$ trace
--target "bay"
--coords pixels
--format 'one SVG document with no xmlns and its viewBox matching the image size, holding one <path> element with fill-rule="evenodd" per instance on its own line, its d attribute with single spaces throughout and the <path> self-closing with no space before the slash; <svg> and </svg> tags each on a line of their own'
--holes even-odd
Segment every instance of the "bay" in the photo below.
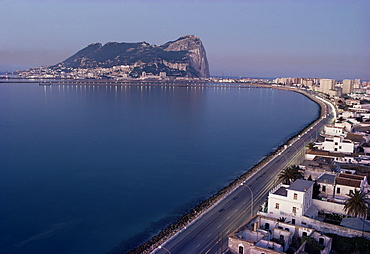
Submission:
<svg viewBox="0 0 370 254">
<path fill-rule="evenodd" d="M 267 88 L 231 88 L 205 87 L 128 86 L 65 85 L 40 86 L 36 84 L 0 84 L 0 204 L 0 253 L 108 253 L 122 242 L 128 242 L 127 248 L 135 246 L 198 203 L 211 195 L 240 175 L 316 118 L 319 110 L 318 105 L 299 93 Z"/>
</svg>

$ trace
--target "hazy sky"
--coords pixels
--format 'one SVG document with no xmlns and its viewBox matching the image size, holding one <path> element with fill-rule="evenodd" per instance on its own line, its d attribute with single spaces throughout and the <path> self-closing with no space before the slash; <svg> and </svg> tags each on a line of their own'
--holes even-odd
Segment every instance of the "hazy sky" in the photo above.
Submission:
<svg viewBox="0 0 370 254">
<path fill-rule="evenodd" d="M 94 42 L 106 43 L 110 41 L 127 42 L 145 41 L 149 43 L 159 45 L 187 34 L 198 35 L 201 39 L 206 49 L 211 75 L 259 77 L 313 77 L 341 79 L 346 78 L 359 78 L 370 81 L 370 0 L 213 0 L 55 0 L 0 0 L 0 71 L 20 69 L 54 64 L 64 60 L 82 48 Z"/>
</svg>

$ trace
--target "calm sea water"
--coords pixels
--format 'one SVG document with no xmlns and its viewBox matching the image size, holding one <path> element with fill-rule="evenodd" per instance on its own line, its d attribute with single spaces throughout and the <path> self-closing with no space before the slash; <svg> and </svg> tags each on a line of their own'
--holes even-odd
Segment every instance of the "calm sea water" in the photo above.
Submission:
<svg viewBox="0 0 370 254">
<path fill-rule="evenodd" d="M 319 106 L 298 93 L 269 89 L 205 88 L 130 86 L 40 86 L 36 84 L 0 84 L 0 253 L 107 253 L 123 242 L 127 243 L 126 248 L 132 247 L 156 232 L 197 203 L 227 184 L 317 117 Z"/>
</svg>

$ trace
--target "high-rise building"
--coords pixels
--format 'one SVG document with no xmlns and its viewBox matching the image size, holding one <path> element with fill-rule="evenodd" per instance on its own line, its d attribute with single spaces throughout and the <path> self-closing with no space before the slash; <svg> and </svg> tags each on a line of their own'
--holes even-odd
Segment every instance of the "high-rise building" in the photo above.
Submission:
<svg viewBox="0 0 370 254">
<path fill-rule="evenodd" d="M 334 79 L 320 79 L 320 87 L 319 91 L 323 93 L 329 94 L 329 91 L 334 89 L 335 81 Z"/>
<path fill-rule="evenodd" d="M 343 82 L 342 90 L 342 94 L 349 94 L 353 92 L 353 89 L 354 81 L 349 79 L 344 79 Z"/>
<path fill-rule="evenodd" d="M 354 80 L 354 84 L 353 88 L 357 88 L 356 89 L 360 88 L 361 80 L 360 79 L 356 79 Z"/>
</svg>

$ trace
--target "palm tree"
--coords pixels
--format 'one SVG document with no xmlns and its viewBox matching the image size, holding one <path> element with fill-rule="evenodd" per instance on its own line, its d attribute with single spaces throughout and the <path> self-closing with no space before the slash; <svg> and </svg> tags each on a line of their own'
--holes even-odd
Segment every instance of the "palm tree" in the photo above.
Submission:
<svg viewBox="0 0 370 254">
<path fill-rule="evenodd" d="M 349 199 L 345 201 L 343 210 L 347 213 L 348 216 L 354 217 L 358 217 L 366 219 L 367 216 L 369 212 L 370 203 L 369 202 L 366 198 L 366 193 L 360 190 L 356 190 L 353 192 L 349 192 L 351 193 L 346 195 L 350 198 Z"/>
<path fill-rule="evenodd" d="M 316 149 L 314 142 L 311 142 L 307 144 L 307 148 L 310 150 L 312 150 Z"/>
<path fill-rule="evenodd" d="M 284 169 L 279 173 L 278 178 L 285 184 L 289 184 L 292 182 L 293 182 L 298 179 L 302 179 L 303 177 L 303 176 L 302 172 L 299 171 L 299 167 L 297 165 L 293 165 Z"/>
<path fill-rule="evenodd" d="M 343 210 L 347 213 L 348 216 L 357 217 L 359 217 L 363 219 L 362 237 L 364 237 L 364 224 L 368 214 L 369 214 L 369 210 L 370 204 L 369 202 L 366 198 L 366 193 L 360 190 L 356 190 L 353 192 L 349 192 L 351 193 L 346 195 L 349 196 L 349 199 L 345 201 Z"/>
</svg>

